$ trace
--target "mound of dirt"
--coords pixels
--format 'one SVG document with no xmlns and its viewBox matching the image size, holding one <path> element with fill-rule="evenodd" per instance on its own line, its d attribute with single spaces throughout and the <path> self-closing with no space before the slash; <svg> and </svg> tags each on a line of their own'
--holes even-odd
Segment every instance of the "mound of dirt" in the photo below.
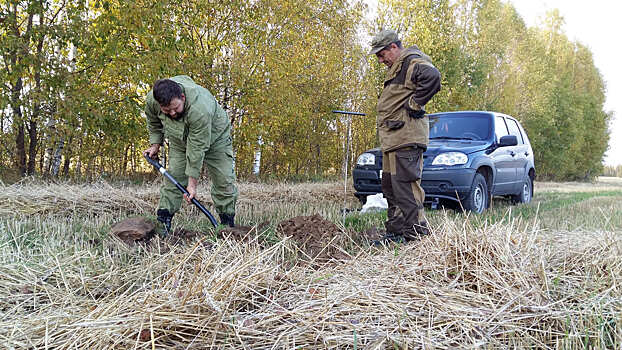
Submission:
<svg viewBox="0 0 622 350">
<path fill-rule="evenodd" d="M 332 259 L 343 259 L 349 256 L 339 248 L 345 235 L 334 223 L 326 220 L 316 213 L 315 215 L 309 216 L 299 216 L 280 222 L 277 226 L 277 231 L 284 236 L 291 236 L 301 250 L 310 258 L 321 263 Z"/>
<path fill-rule="evenodd" d="M 147 218 L 141 217 L 133 217 L 120 221 L 111 228 L 111 234 L 116 236 L 126 243 L 131 244 L 138 242 L 145 242 L 152 238 L 155 234 L 155 223 Z"/>
</svg>

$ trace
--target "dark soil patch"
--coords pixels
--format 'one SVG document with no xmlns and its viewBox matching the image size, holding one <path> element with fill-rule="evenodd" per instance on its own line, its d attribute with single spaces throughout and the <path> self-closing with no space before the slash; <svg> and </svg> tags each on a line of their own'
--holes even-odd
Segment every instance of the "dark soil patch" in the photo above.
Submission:
<svg viewBox="0 0 622 350">
<path fill-rule="evenodd" d="M 299 216 L 280 222 L 277 226 L 278 233 L 283 236 L 290 236 L 301 250 L 304 252 L 303 260 L 307 259 L 311 259 L 316 262 L 324 262 L 335 259 L 340 260 L 348 258 L 350 256 L 341 249 L 344 245 L 342 244 L 347 237 L 334 223 L 326 220 L 316 213 L 315 215 L 309 216 Z"/>
<path fill-rule="evenodd" d="M 157 235 L 155 223 L 151 220 L 143 217 L 135 217 L 123 220 L 112 226 L 110 234 L 116 236 L 128 245 L 141 244 L 145 244 L 149 245 L 154 237 Z M 160 241 L 167 244 L 176 245 L 190 241 L 198 237 L 205 236 L 206 232 L 192 231 L 181 228 L 175 230 L 165 237 L 161 237 Z"/>
<path fill-rule="evenodd" d="M 110 234 L 116 236 L 128 245 L 133 245 L 139 243 L 144 243 L 149 244 L 157 234 L 156 225 L 152 220 L 142 217 L 135 217 L 123 220 L 112 226 Z M 230 238 L 241 241 L 250 241 L 257 237 L 258 233 L 267 227 L 269 223 L 265 222 L 256 226 L 237 226 L 232 228 L 228 227 L 222 229 L 217 233 L 217 237 L 222 238 Z M 182 244 L 193 240 L 198 237 L 204 237 L 207 232 L 193 231 L 180 228 L 176 228 L 165 237 L 160 237 L 160 240 L 169 244 L 176 245 Z"/>
<path fill-rule="evenodd" d="M 117 236 L 120 239 L 127 244 L 132 244 L 140 242 L 148 242 L 155 234 L 155 223 L 152 221 L 143 217 L 134 217 L 120 221 L 111 228 L 111 235 Z"/>
<path fill-rule="evenodd" d="M 300 251 L 298 258 L 303 261 L 310 262 L 314 264 L 337 260 L 349 259 L 350 255 L 342 249 L 348 245 L 349 236 L 337 226 L 316 213 L 311 216 L 298 216 L 278 223 L 276 228 L 278 236 L 285 237 L 290 237 Z M 165 252 L 170 250 L 171 246 L 183 245 L 193 241 L 197 238 L 203 238 L 207 233 L 178 228 L 165 237 L 156 240 L 152 239 L 157 235 L 155 223 L 147 218 L 137 217 L 124 220 L 114 225 L 111 231 L 111 235 L 115 235 L 128 245 L 144 244 L 150 249 L 158 249 Z M 245 242 L 250 242 L 256 240 L 260 234 L 269 224 L 265 222 L 254 226 L 246 226 L 226 227 L 217 232 L 217 238 L 227 238 Z M 212 246 L 208 240 L 204 240 L 202 244 L 206 246 Z M 373 239 L 375 232 L 368 233 L 363 233 Z"/>
<path fill-rule="evenodd" d="M 181 244 L 193 240 L 197 237 L 203 237 L 207 234 L 204 232 L 187 230 L 182 228 L 174 230 L 167 236 L 162 239 L 170 244 Z"/>
</svg>

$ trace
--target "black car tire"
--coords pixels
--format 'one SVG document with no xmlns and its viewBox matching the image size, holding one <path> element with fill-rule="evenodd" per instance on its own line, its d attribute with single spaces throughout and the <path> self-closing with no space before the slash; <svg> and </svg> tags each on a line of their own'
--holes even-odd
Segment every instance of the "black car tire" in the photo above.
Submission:
<svg viewBox="0 0 622 350">
<path fill-rule="evenodd" d="M 463 203 L 463 206 L 466 211 L 471 211 L 479 214 L 483 212 L 488 206 L 490 198 L 487 184 L 485 179 L 482 174 L 476 173 L 473 180 L 470 191 Z"/>
<path fill-rule="evenodd" d="M 512 195 L 511 199 L 514 204 L 523 203 L 530 203 L 532 199 L 533 195 L 533 182 L 530 176 L 526 175 L 524 179 L 521 186 L 521 191 L 517 195 Z"/>
</svg>

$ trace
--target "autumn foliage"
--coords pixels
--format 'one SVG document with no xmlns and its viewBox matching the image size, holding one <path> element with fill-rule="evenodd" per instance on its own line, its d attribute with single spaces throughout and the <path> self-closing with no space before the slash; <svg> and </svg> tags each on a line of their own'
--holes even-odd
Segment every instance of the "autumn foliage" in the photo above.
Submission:
<svg viewBox="0 0 622 350">
<path fill-rule="evenodd" d="M 86 178 L 105 173 L 114 176 L 127 176 L 148 170 L 139 153 L 147 147 L 146 125 L 142 109 L 145 94 L 156 79 L 185 73 L 211 90 L 229 114 L 232 123 L 237 172 L 241 177 L 251 173 L 256 152 L 261 151 L 260 175 L 288 177 L 321 177 L 340 174 L 345 163 L 351 168 L 357 154 L 376 145 L 375 106 L 385 68 L 367 55 L 369 36 L 384 27 L 398 30 L 405 45 L 416 44 L 431 57 L 443 75 L 443 89 L 428 106 L 428 112 L 462 110 L 495 110 L 517 117 L 529 132 L 535 154 L 539 176 L 558 179 L 589 179 L 599 174 L 608 139 L 608 115 L 603 109 L 605 85 L 588 48 L 582 43 L 570 41 L 563 32 L 563 18 L 553 10 L 537 28 L 528 28 L 512 6 L 495 0 L 381 0 L 373 14 L 362 1 L 284 0 L 164 1 L 126 0 L 57 1 L 30 0 L 18 2 L 0 0 L 0 77 L 0 167 L 15 169 L 22 175 L 34 174 Z M 346 118 L 330 112 L 336 108 L 368 113 L 365 117 Z M 351 127 L 351 143 L 347 142 L 348 123 Z"/>
</svg>

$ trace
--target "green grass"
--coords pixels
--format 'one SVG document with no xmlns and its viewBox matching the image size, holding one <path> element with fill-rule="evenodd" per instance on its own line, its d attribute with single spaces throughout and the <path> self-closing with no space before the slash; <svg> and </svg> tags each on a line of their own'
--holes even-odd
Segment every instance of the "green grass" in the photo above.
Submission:
<svg viewBox="0 0 622 350">
<path fill-rule="evenodd" d="M 386 211 L 379 211 L 381 212 L 359 213 L 356 212 L 346 216 L 345 221 L 345 227 L 357 231 L 361 232 L 372 227 L 383 227 L 383 223 L 387 220 L 387 215 Z"/>
<path fill-rule="evenodd" d="M 464 213 L 459 210 L 447 209 L 431 210 L 426 207 L 426 216 L 433 228 L 442 226 L 446 219 L 460 224 L 467 222 L 475 228 L 498 224 L 507 224 L 512 222 L 520 228 L 532 226 L 536 223 L 539 230 L 567 231 L 580 230 L 605 230 L 618 231 L 622 229 L 622 190 L 608 190 L 604 191 L 550 192 L 536 193 L 531 203 L 515 205 L 508 199 L 495 198 L 490 209 L 479 215 L 468 213 Z M 383 229 L 387 217 L 385 211 L 368 213 L 353 212 L 346 216 L 345 223 L 346 228 L 361 232 L 373 227 Z"/>
</svg>

